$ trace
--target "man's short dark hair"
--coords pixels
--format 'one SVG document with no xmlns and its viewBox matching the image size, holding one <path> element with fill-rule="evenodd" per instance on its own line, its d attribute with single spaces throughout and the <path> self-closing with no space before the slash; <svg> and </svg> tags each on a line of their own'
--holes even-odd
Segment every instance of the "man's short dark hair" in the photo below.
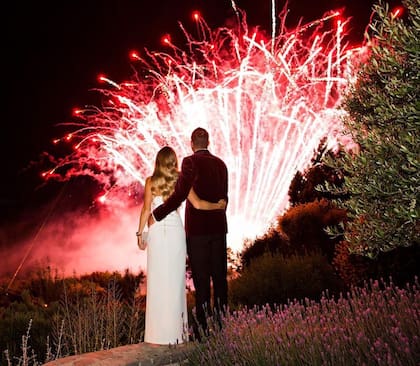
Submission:
<svg viewBox="0 0 420 366">
<path fill-rule="evenodd" d="M 209 135 L 207 131 L 203 128 L 199 127 L 193 131 L 191 136 L 191 140 L 195 147 L 200 148 L 207 148 L 209 144 Z"/>
</svg>

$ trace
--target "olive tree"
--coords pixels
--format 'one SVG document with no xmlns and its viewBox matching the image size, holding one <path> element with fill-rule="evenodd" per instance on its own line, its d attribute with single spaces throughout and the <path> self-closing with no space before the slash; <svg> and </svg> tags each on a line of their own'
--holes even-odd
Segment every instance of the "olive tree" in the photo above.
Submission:
<svg viewBox="0 0 420 366">
<path fill-rule="evenodd" d="M 344 172 L 344 185 L 339 189 L 345 191 L 350 198 L 337 203 L 348 210 L 349 221 L 345 228 L 345 239 L 349 244 L 350 252 L 374 258 L 381 252 L 387 252 L 399 247 L 406 247 L 419 244 L 419 191 L 420 187 L 419 172 L 420 143 L 419 139 L 420 89 L 419 75 L 420 57 L 420 0 L 403 0 L 404 8 L 403 15 L 390 11 L 388 4 L 380 0 L 373 8 L 373 17 L 365 33 L 365 38 L 368 55 L 359 67 L 356 81 L 352 83 L 344 97 L 343 107 L 347 113 L 344 122 L 345 128 L 360 147 L 357 153 L 347 153 L 333 162 L 328 161 Z"/>
</svg>

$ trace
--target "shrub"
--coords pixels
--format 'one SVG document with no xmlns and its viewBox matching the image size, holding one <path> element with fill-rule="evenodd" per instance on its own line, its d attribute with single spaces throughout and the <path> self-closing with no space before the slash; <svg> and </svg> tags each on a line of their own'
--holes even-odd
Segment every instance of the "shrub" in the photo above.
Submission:
<svg viewBox="0 0 420 366">
<path fill-rule="evenodd" d="M 331 261 L 333 256 L 335 243 L 339 240 L 339 237 L 335 238 L 329 237 L 325 231 L 326 228 L 339 224 L 346 220 L 346 211 L 335 207 L 332 203 L 325 199 L 319 200 L 289 208 L 286 213 L 279 217 L 277 230 L 284 233 L 289 240 L 291 248 L 297 253 L 303 253 L 304 251 L 321 250 Z"/>
<path fill-rule="evenodd" d="M 11 360 L 22 353 L 21 346 L 22 338 L 27 332 L 29 323 L 32 330 L 30 338 L 31 349 L 35 354 L 45 356 L 47 349 L 46 342 L 52 326 L 51 320 L 54 313 L 57 309 L 57 304 L 52 304 L 48 307 L 41 307 L 32 303 L 28 291 L 22 292 L 23 302 L 12 302 L 8 307 L 3 309 L 0 318 L 0 350 L 7 350 Z M 1 364 L 6 364 L 6 356 L 2 351 L 1 359 Z"/>
<path fill-rule="evenodd" d="M 401 286 L 420 274 L 418 264 L 420 261 L 420 248 L 416 246 L 405 248 L 403 247 L 397 248 L 390 252 L 381 253 L 373 259 L 350 252 L 348 242 L 342 241 L 336 246 L 333 264 L 339 275 L 347 285 L 360 285 L 369 278 L 377 279 L 384 278 L 392 278 L 394 283 Z"/>
<path fill-rule="evenodd" d="M 273 254 L 279 252 L 286 254 L 291 252 L 290 244 L 288 240 L 285 235 L 278 231 L 272 228 L 267 231 L 267 233 L 251 242 L 245 243 L 244 248 L 240 254 L 241 267 L 244 268 L 248 267 L 250 265 L 251 261 L 267 253 Z"/>
<path fill-rule="evenodd" d="M 133 297 L 131 301 L 122 299 L 122 292 L 115 281 L 110 280 L 106 289 L 97 293 L 96 286 L 91 286 L 89 295 L 85 297 L 85 289 L 68 294 L 66 290 L 57 315 L 55 334 L 62 334 L 62 343 L 61 347 L 64 354 L 78 354 L 112 348 L 127 344 L 137 343 L 142 340 L 144 325 L 144 297 Z M 62 331 L 56 328 L 61 325 L 62 320 Z"/>
<path fill-rule="evenodd" d="M 60 279 L 56 276 L 52 278 L 50 269 L 38 271 L 24 283 L 28 288 L 13 296 L 19 301 L 5 302 L 7 307 L 0 308 L 0 334 L 1 364 L 12 365 L 15 359 L 19 365 L 28 365 L 30 357 L 31 364 L 37 365 L 42 360 L 46 361 L 56 358 L 135 343 L 143 339 L 145 299 L 137 290 L 144 277 L 142 271 L 137 277 L 127 272 L 123 276 L 107 273 L 94 273 L 90 275 Z M 60 301 L 51 301 L 57 297 Z M 15 287 L 20 287 L 17 282 Z"/>
<path fill-rule="evenodd" d="M 285 256 L 281 254 L 271 254 L 267 253 L 253 260 L 250 265 L 241 272 L 240 276 L 229 283 L 229 293 L 231 306 L 236 307 L 240 305 L 253 306 L 253 305 L 274 304 L 286 303 L 290 299 L 301 299 L 305 297 L 315 299 L 320 297 L 323 290 L 328 289 L 334 293 L 343 289 L 343 283 L 335 273 L 334 269 L 328 262 L 325 256 L 317 252 L 300 255 Z"/>
<path fill-rule="evenodd" d="M 327 151 L 327 140 L 325 137 L 321 142 L 311 161 L 311 165 L 303 172 L 297 171 L 290 184 L 288 192 L 290 205 L 295 206 L 322 199 L 343 198 L 347 197 L 340 194 L 334 194 L 329 191 L 318 190 L 317 186 L 326 184 L 327 183 L 336 187 L 340 187 L 342 185 L 344 178 L 343 171 L 327 165 L 322 160 L 326 155 L 332 159 L 333 159 L 343 154 L 341 150 L 334 152 L 330 150 Z"/>
</svg>

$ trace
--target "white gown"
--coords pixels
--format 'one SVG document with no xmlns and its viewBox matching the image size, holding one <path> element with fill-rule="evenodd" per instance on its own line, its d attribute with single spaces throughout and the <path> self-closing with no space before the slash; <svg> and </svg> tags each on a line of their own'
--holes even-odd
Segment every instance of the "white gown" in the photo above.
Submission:
<svg viewBox="0 0 420 366">
<path fill-rule="evenodd" d="M 147 290 L 146 297 L 145 342 L 156 344 L 173 344 L 182 343 L 187 340 L 188 329 L 186 297 L 186 240 L 184 227 L 179 212 L 173 211 L 162 220 L 153 224 L 149 229 L 147 241 Z M 161 196 L 154 196 L 152 200 L 152 210 L 160 205 L 163 201 Z"/>
</svg>

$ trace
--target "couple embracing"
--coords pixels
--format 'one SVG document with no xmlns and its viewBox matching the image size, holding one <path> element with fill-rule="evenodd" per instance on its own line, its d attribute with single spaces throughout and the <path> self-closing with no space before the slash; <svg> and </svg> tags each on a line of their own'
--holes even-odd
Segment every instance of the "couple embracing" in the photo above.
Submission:
<svg viewBox="0 0 420 366">
<path fill-rule="evenodd" d="M 188 320 L 185 290 L 186 286 L 185 271 L 187 254 L 190 263 L 195 291 L 195 305 L 196 319 L 193 323 L 194 336 L 199 340 L 207 328 L 206 317 L 214 308 L 217 314 L 227 306 L 227 250 L 226 238 L 227 230 L 226 207 L 228 199 L 228 172 L 225 163 L 219 158 L 209 152 L 209 134 L 204 128 L 197 128 L 191 134 L 191 145 L 193 154 L 183 159 L 180 172 L 178 169 L 177 157 L 173 149 L 167 146 L 161 149 L 156 157 L 153 175 L 145 180 L 144 201 L 140 217 L 137 235 L 139 248 L 143 248 L 147 241 L 147 287 L 145 333 L 144 342 L 156 344 L 176 344 L 188 340 Z M 178 209 L 185 199 L 185 230 Z M 213 286 L 213 302 L 211 302 L 211 281 Z M 144 233 L 148 223 L 148 233 Z"/>
</svg>

